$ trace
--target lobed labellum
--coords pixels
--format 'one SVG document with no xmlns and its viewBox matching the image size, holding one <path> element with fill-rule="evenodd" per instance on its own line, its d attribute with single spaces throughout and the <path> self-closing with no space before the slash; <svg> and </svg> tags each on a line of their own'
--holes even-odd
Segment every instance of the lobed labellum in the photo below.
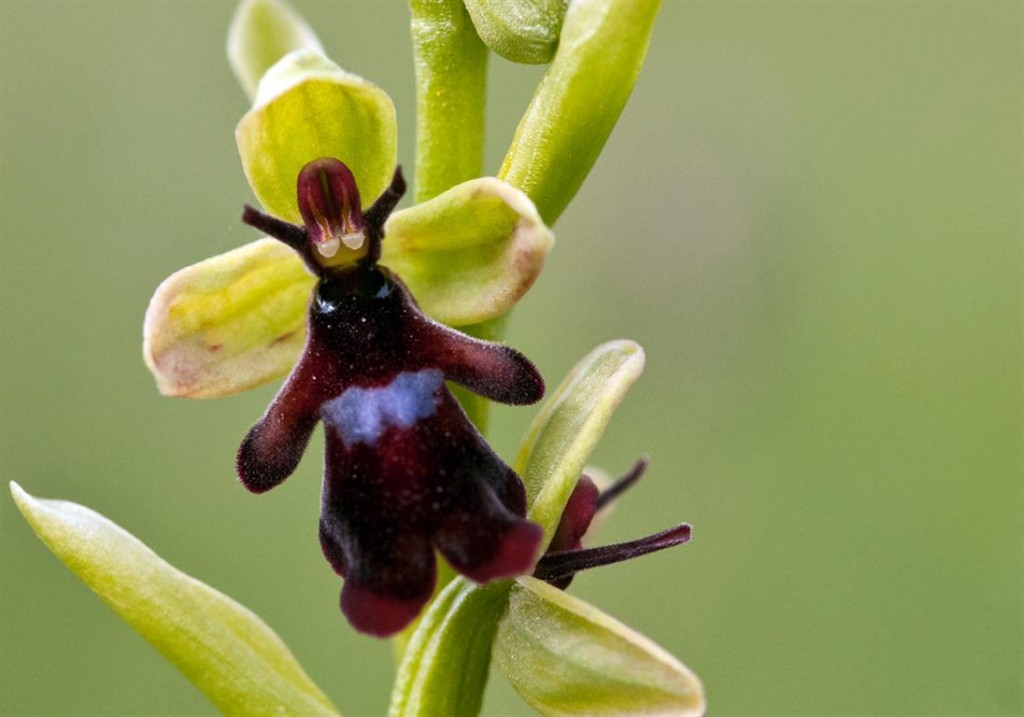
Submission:
<svg viewBox="0 0 1024 717">
<path fill-rule="evenodd" d="M 320 159 L 304 168 L 298 183 L 299 204 L 307 227 L 291 225 L 247 207 L 243 219 L 294 248 L 319 279 L 310 304 L 307 341 L 303 354 L 273 402 L 241 443 L 237 459 L 238 476 L 248 489 L 259 494 L 276 486 L 295 470 L 317 421 L 325 425 L 326 453 L 319 536 L 325 557 L 344 581 L 340 607 L 357 630 L 380 636 L 394 635 L 417 616 L 435 589 L 435 548 L 457 571 L 478 582 L 524 574 L 533 569 L 542 537 L 540 527 L 526 520 L 526 493 L 521 479 L 495 454 L 471 424 L 445 384 L 445 378 L 493 400 L 514 404 L 534 403 L 543 396 L 543 381 L 527 358 L 507 346 L 474 339 L 425 317 L 400 279 L 377 263 L 385 220 L 405 189 L 399 170 L 389 190 L 365 213 L 359 212 L 359 194 L 346 167 L 338 160 Z M 322 228 L 346 226 L 359 226 L 368 240 L 365 250 L 344 264 L 329 262 L 316 247 Z"/>
</svg>

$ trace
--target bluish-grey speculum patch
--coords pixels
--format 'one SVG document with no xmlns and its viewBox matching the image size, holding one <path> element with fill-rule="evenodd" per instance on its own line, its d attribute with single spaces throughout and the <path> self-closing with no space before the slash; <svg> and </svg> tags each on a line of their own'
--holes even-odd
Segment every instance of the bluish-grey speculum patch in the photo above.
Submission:
<svg viewBox="0 0 1024 717">
<path fill-rule="evenodd" d="M 324 423 L 338 432 L 339 437 L 348 445 L 359 443 L 375 445 L 383 432 L 390 427 L 409 428 L 419 421 L 431 417 L 436 411 L 439 398 L 438 392 L 443 384 L 443 375 L 439 369 L 424 369 L 416 372 L 402 372 L 389 384 L 380 388 L 364 388 L 356 386 L 347 389 L 338 397 L 325 403 L 320 411 Z"/>
</svg>

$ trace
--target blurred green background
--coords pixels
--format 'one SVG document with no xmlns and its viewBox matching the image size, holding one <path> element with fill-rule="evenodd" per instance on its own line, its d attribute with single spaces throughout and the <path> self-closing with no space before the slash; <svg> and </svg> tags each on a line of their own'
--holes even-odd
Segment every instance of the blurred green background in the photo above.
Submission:
<svg viewBox="0 0 1024 717">
<path fill-rule="evenodd" d="M 602 539 L 627 540 L 688 519 L 696 538 L 686 547 L 579 577 L 572 591 L 655 638 L 704 677 L 714 715 L 1011 715 L 1022 711 L 1022 5 L 1018 2 L 667 2 L 633 99 L 584 189 L 556 227 L 558 243 L 541 280 L 516 311 L 508 339 L 536 361 L 551 385 L 593 345 L 626 336 L 646 346 L 649 367 L 609 430 L 594 463 L 618 474 L 641 452 L 652 456 L 650 475 L 621 505 Z M 37 495 L 80 501 L 122 524 L 174 564 L 252 607 L 272 625 L 347 715 L 379 715 L 385 708 L 391 677 L 390 646 L 353 633 L 337 611 L 337 583 L 316 545 L 320 440 L 291 481 L 263 497 L 250 496 L 236 483 L 231 465 L 237 442 L 274 392 L 274 386 L 226 400 L 195 402 L 158 397 L 140 357 L 141 318 L 152 289 L 172 270 L 253 238 L 237 217 L 249 194 L 234 147 L 233 126 L 248 106 L 224 60 L 224 38 L 234 5 L 217 2 L 4 2 L 0 3 L 0 232 L 0 475 Z M 214 711 L 195 690 L 53 559 L 6 499 L 0 501 L 2 535 L 0 711 L 4 714 L 207 714 Z M 399 110 L 401 162 L 413 162 L 414 102 L 407 11 L 401 2 L 298 3 L 337 62 L 389 89 Z M 487 171 L 494 172 L 541 70 L 492 61 Z M 493 442 L 508 457 L 534 409 L 499 409 Z M 493 716 L 530 713 L 497 675 L 484 710 Z"/>
</svg>

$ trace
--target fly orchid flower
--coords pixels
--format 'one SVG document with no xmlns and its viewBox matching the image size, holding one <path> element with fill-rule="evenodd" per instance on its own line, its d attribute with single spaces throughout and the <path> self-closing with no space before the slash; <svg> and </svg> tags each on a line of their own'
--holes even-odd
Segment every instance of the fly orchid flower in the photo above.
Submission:
<svg viewBox="0 0 1024 717">
<path fill-rule="evenodd" d="M 238 476 L 248 489 L 259 494 L 277 485 L 294 472 L 316 423 L 323 421 L 327 446 L 320 524 L 322 550 L 335 571 L 345 578 L 340 607 L 357 630 L 380 636 L 395 634 L 415 618 L 432 595 L 435 583 L 435 547 L 457 571 L 481 583 L 530 571 L 542 536 L 540 527 L 525 520 L 526 494 L 520 478 L 486 445 L 445 385 L 445 378 L 497 402 L 531 404 L 543 397 L 543 381 L 526 357 L 505 346 L 472 338 L 425 317 L 398 276 L 378 265 L 385 222 L 406 188 L 399 168 L 390 186 L 364 214 L 352 172 L 339 160 L 325 158 L 308 163 L 299 174 L 296 192 L 305 227 L 287 223 L 247 206 L 242 220 L 291 247 L 318 278 L 310 306 L 306 348 L 277 397 L 242 442 L 237 459 Z"/>
<path fill-rule="evenodd" d="M 411 208 L 393 212 L 406 187 L 396 164 L 396 122 L 390 98 L 374 85 L 337 67 L 319 52 L 308 48 L 286 54 L 261 77 L 253 108 L 241 120 L 235 134 L 246 175 L 267 213 L 248 207 L 242 219 L 269 237 L 177 272 L 160 285 L 146 313 L 143 354 L 163 394 L 198 398 L 228 395 L 292 372 L 280 395 L 244 442 L 238 456 L 238 473 L 248 489 L 262 493 L 294 471 L 317 420 L 327 425 L 328 454 L 321 524 L 321 542 L 331 566 L 346 578 L 341 607 L 356 628 L 377 635 L 391 635 L 415 618 L 434 588 L 434 547 L 459 571 L 481 582 L 531 571 L 541 538 L 537 528 L 523 519 L 526 499 L 519 479 L 493 452 L 470 425 L 444 384 L 445 378 L 489 399 L 512 403 L 535 403 L 544 387 L 529 361 L 507 347 L 472 339 L 444 326 L 484 322 L 507 311 L 534 282 L 553 243 L 553 236 L 526 195 L 495 177 L 469 180 Z M 376 199 L 362 212 L 362 196 Z"/>
</svg>

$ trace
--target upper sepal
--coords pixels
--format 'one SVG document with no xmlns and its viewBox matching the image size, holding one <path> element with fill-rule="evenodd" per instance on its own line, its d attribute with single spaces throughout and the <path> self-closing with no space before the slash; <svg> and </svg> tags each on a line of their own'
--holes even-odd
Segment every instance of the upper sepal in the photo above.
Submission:
<svg viewBox="0 0 1024 717">
<path fill-rule="evenodd" d="M 307 49 L 289 53 L 267 71 L 260 82 L 255 105 L 241 120 L 236 129 L 236 140 L 245 173 L 256 196 L 270 214 L 293 223 L 302 223 L 302 217 L 296 199 L 296 178 L 307 163 L 322 157 L 337 157 L 350 168 L 365 202 L 371 202 L 384 192 L 390 182 L 397 158 L 397 123 L 394 106 L 389 96 L 376 85 L 342 69 L 319 53 Z"/>
<path fill-rule="evenodd" d="M 318 38 L 303 18 L 285 0 L 244 0 L 238 6 L 229 28 L 227 44 L 227 56 L 233 71 L 250 100 L 255 98 L 260 79 L 269 68 L 290 52 L 301 49 L 307 49 L 323 54 L 323 48 Z"/>
<path fill-rule="evenodd" d="M 621 717 L 633 715 L 658 715 L 677 717 L 700 717 L 707 712 L 703 686 L 695 674 L 657 644 L 589 604 L 534 578 L 520 578 L 513 584 L 508 611 L 500 622 L 494 646 L 494 661 L 524 700 L 544 715 L 555 717 L 574 715 Z"/>
<path fill-rule="evenodd" d="M 504 313 L 520 299 L 536 280 L 553 245 L 554 237 L 527 196 L 499 179 L 485 177 L 462 183 L 433 199 L 392 215 L 386 224 L 381 263 L 399 275 L 427 314 L 444 323 L 458 326 L 482 322 Z"/>
</svg>

